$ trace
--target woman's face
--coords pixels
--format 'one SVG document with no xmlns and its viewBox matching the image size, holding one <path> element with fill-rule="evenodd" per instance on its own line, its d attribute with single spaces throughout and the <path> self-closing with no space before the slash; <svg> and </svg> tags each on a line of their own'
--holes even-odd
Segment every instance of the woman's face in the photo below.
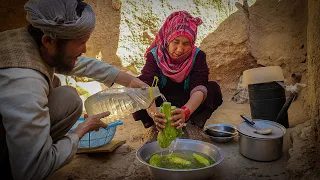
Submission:
<svg viewBox="0 0 320 180">
<path fill-rule="evenodd" d="M 169 44 L 169 45 L 168 49 L 171 56 L 172 57 L 177 58 L 189 51 L 192 47 L 190 40 L 185 36 L 176 36 Z"/>
</svg>

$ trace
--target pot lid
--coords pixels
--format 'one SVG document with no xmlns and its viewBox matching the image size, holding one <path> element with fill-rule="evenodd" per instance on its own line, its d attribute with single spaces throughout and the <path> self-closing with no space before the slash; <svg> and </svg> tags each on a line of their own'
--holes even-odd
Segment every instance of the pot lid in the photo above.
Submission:
<svg viewBox="0 0 320 180">
<path fill-rule="evenodd" d="M 236 127 L 237 127 L 237 129 L 240 133 L 251 137 L 263 139 L 275 139 L 283 137 L 285 135 L 286 131 L 285 127 L 278 123 L 271 121 L 255 119 L 254 122 L 255 122 L 255 126 L 262 129 L 266 129 L 268 128 L 272 129 L 272 131 L 271 133 L 267 135 L 263 135 L 255 133 L 253 132 L 257 130 L 256 129 L 248 124 L 249 123 L 243 122 L 239 123 Z"/>
</svg>

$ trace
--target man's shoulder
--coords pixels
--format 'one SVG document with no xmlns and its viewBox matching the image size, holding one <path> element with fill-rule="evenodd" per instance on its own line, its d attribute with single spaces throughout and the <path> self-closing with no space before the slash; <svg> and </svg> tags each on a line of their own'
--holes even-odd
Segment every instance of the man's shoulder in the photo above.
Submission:
<svg viewBox="0 0 320 180">
<path fill-rule="evenodd" d="M 27 27 L 20 27 L 22 28 L 11 29 L 0 32 L 0 34 L 3 38 L 3 34 L 4 35 L 8 34 L 9 35 L 17 33 L 23 31 L 27 31 Z"/>
<path fill-rule="evenodd" d="M 24 78 L 22 79 L 31 78 L 35 78 L 44 79 L 45 81 L 45 76 L 44 78 L 43 74 L 36 70 L 28 68 L 1 68 L 0 71 L 0 77 L 5 77 L 9 79 L 18 79 Z"/>
<path fill-rule="evenodd" d="M 43 92 L 47 94 L 49 93 L 49 85 L 44 75 L 41 73 L 35 70 L 26 68 L 3 68 L 5 69 L 0 69 L 0 89 L 4 90 L 3 91 L 3 94 L 0 95 L 3 96 L 10 94 L 24 93 L 41 93 Z"/>
</svg>

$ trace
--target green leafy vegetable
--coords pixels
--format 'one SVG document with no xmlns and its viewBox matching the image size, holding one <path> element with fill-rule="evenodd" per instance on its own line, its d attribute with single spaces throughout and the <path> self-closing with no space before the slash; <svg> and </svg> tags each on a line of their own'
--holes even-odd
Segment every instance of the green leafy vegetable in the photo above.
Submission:
<svg viewBox="0 0 320 180">
<path fill-rule="evenodd" d="M 181 158 L 177 156 L 170 154 L 168 154 L 161 156 L 159 154 L 155 154 L 150 158 L 149 163 L 150 164 L 156 167 L 162 167 L 164 163 L 165 164 L 167 165 L 169 164 L 173 169 L 177 169 L 190 168 L 191 162 L 187 160 Z"/>
<path fill-rule="evenodd" d="M 171 163 L 179 164 L 184 165 L 191 165 L 191 162 L 183 159 L 174 155 L 167 155 L 167 157 Z"/>
<path fill-rule="evenodd" d="M 165 114 L 165 118 L 167 122 L 165 127 L 162 132 L 159 132 L 157 138 L 159 145 L 162 148 L 166 148 L 170 146 L 171 142 L 177 138 L 182 136 L 182 129 L 177 129 L 171 125 L 172 122 L 168 120 L 171 116 L 171 110 L 173 110 L 177 107 L 173 106 L 172 107 L 170 102 L 164 102 L 160 108 L 160 112 Z"/>
<path fill-rule="evenodd" d="M 159 154 L 155 154 L 150 158 L 149 163 L 150 164 L 157 167 L 161 167 L 161 158 Z"/>
<path fill-rule="evenodd" d="M 172 152 L 167 151 L 153 154 L 149 160 L 148 159 L 149 164 L 150 164 L 156 167 L 171 169 L 195 169 L 200 168 L 207 167 L 215 162 L 215 160 L 211 157 L 206 155 L 199 152 L 192 151 L 188 150 L 176 150 Z"/>
<path fill-rule="evenodd" d="M 203 157 L 195 153 L 193 153 L 193 156 L 197 161 L 205 166 L 209 166 L 211 164 L 210 161 Z"/>
</svg>

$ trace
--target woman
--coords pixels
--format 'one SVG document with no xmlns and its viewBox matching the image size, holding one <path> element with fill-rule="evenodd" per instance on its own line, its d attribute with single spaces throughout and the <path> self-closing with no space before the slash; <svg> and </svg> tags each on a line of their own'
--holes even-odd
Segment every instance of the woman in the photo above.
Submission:
<svg viewBox="0 0 320 180">
<path fill-rule="evenodd" d="M 201 130 L 210 116 L 222 103 L 222 97 L 219 85 L 214 82 L 208 82 L 209 70 L 206 61 L 206 54 L 194 45 L 197 33 L 197 28 L 202 22 L 200 18 L 193 18 L 187 11 L 179 11 L 171 14 L 167 19 L 159 31 L 154 41 L 148 49 L 146 53 L 146 63 L 139 78 L 140 79 L 151 86 L 154 76 L 160 77 L 158 85 L 161 92 L 171 104 L 179 108 L 173 111 L 171 119 L 172 125 L 178 128 L 183 128 L 186 137 L 193 139 L 202 139 Z M 155 140 L 157 135 L 157 130 L 165 128 L 164 114 L 160 113 L 156 107 L 162 105 L 162 101 L 159 97 L 150 108 L 146 110 L 140 110 L 133 114 L 135 120 L 141 120 L 145 127 L 149 129 L 143 139 L 145 143 Z"/>
</svg>

